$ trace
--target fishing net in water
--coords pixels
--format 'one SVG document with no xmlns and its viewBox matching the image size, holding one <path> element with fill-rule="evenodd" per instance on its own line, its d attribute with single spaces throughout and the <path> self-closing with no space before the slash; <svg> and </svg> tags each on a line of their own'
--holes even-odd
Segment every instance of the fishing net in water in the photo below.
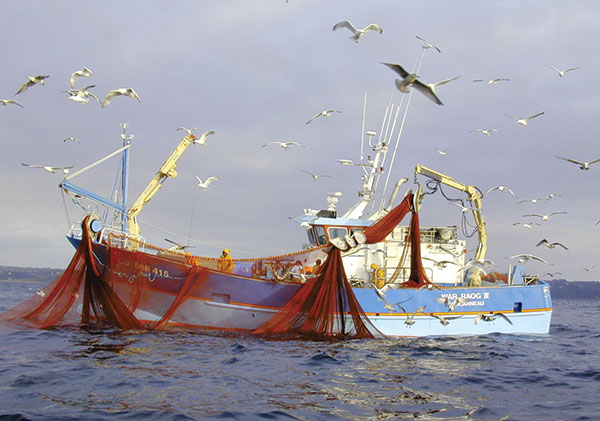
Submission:
<svg viewBox="0 0 600 421">
<path fill-rule="evenodd" d="M 339 337 L 369 338 L 382 335 L 368 319 L 358 302 L 347 279 L 344 269 L 340 249 L 331 247 L 322 270 L 317 278 L 306 283 L 282 309 L 253 333 L 264 335 L 303 335 L 321 337 Z M 383 241 L 412 208 L 413 194 L 408 194 L 402 202 L 387 215 L 376 223 L 364 230 L 367 245 Z M 426 276 L 421 262 L 419 221 L 418 214 L 413 211 L 410 228 L 411 258 L 411 271 L 406 287 L 418 287 L 430 283 Z"/>
<path fill-rule="evenodd" d="M 263 335 L 298 335 L 314 337 L 326 337 L 333 338 L 338 337 L 371 338 L 379 334 L 376 328 L 371 324 L 361 308 L 355 296 L 347 279 L 343 266 L 340 250 L 332 246 L 317 278 L 307 282 L 285 306 L 274 316 L 252 333 Z"/>
</svg>

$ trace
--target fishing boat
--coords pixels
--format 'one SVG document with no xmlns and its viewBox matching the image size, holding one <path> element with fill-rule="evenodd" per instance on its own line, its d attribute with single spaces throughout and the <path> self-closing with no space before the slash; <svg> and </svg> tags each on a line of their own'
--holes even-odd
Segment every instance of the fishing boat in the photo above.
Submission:
<svg viewBox="0 0 600 421">
<path fill-rule="evenodd" d="M 176 177 L 176 162 L 189 146 L 203 142 L 207 132 L 198 138 L 190 132 L 182 139 L 138 198 L 129 207 L 127 194 L 131 138 L 125 126 L 121 135 L 123 146 L 111 154 L 65 177 L 59 188 L 77 203 L 85 198 L 107 209 L 103 215 L 85 213 L 66 235 L 77 251 L 65 274 L 46 288 L 25 307 L 11 312 L 8 316 L 34 321 L 38 327 L 48 327 L 73 314 L 86 322 L 110 320 L 121 327 L 146 328 L 197 328 L 265 334 L 298 333 L 332 336 L 384 337 L 475 335 L 494 333 L 541 334 L 549 332 L 552 309 L 549 285 L 536 277 L 525 274 L 522 266 L 514 265 L 501 272 L 486 256 L 488 237 L 481 204 L 484 195 L 473 185 L 459 183 L 451 177 L 421 165 L 414 168 L 416 188 L 405 193 L 403 200 L 395 204 L 406 178 L 397 180 L 387 200 L 375 207 L 375 190 L 385 173 L 383 165 L 391 146 L 390 137 L 363 130 L 360 161 L 340 160 L 341 165 L 362 167 L 358 202 L 342 214 L 337 208 L 339 193 L 329 195 L 325 209 L 306 209 L 298 221 L 307 234 L 308 245 L 295 252 L 259 258 L 233 259 L 224 251 L 222 257 L 193 255 L 180 246 L 162 247 L 152 244 L 141 235 L 137 217 L 167 179 Z M 442 190 L 442 186 L 455 189 L 466 196 L 459 202 L 475 222 L 478 244 L 473 257 L 467 260 L 466 238 L 460 239 L 458 226 L 419 226 L 419 211 L 426 203 L 426 195 Z M 73 178 L 116 156 L 121 158 L 110 198 L 100 196 L 73 183 Z M 410 223 L 402 224 L 403 217 L 410 214 Z"/>
</svg>

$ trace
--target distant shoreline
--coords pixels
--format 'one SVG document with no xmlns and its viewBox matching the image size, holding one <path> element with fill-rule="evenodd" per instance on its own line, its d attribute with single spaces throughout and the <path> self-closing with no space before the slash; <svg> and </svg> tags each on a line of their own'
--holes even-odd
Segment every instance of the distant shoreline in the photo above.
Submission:
<svg viewBox="0 0 600 421">
<path fill-rule="evenodd" d="M 551 294 L 553 299 L 585 299 L 589 300 L 600 299 L 600 282 L 596 281 L 568 281 L 564 279 L 549 280 L 548 282 L 551 288 Z M 55 279 L 63 273 L 64 269 L 5 266 L 0 265 L 0 282 L 24 282 L 49 283 Z"/>
</svg>

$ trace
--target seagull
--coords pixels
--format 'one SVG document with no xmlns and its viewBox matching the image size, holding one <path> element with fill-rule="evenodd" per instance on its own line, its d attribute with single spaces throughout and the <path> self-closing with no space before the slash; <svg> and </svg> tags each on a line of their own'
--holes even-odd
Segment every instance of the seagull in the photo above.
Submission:
<svg viewBox="0 0 600 421">
<path fill-rule="evenodd" d="M 323 174 L 320 175 L 311 173 L 311 172 L 304 170 L 300 170 L 303 172 L 310 175 L 315 181 L 319 178 L 324 177 L 330 177 L 329 175 Z"/>
<path fill-rule="evenodd" d="M 551 193 L 547 195 L 545 199 L 548 200 L 550 200 L 554 198 L 555 197 L 563 197 L 560 195 L 555 193 Z"/>
<path fill-rule="evenodd" d="M 199 144 L 203 146 L 206 146 L 206 141 L 207 137 L 214 134 L 215 132 L 211 130 L 203 133 L 202 134 L 199 138 L 195 138 L 195 136 L 193 142 L 195 144 Z"/>
<path fill-rule="evenodd" d="M 415 37 L 421 41 L 422 41 L 422 45 L 421 46 L 423 50 L 431 48 L 433 48 L 439 52 L 440 54 L 441 52 L 440 48 L 435 45 L 428 42 L 424 39 L 418 36 Z"/>
<path fill-rule="evenodd" d="M 101 101 L 92 93 L 87 90 L 97 86 L 95 85 L 89 85 L 82 89 L 71 89 L 67 91 L 62 91 L 69 94 L 68 100 L 69 99 L 73 101 L 78 102 L 85 104 L 89 101 L 88 97 L 91 97 L 95 99 L 99 102 Z"/>
<path fill-rule="evenodd" d="M 530 261 L 531 260 L 536 260 L 543 263 L 548 264 L 552 264 L 547 261 L 537 256 L 530 254 L 518 254 L 507 258 L 511 259 L 516 258 L 517 258 L 519 263 L 526 263 Z"/>
<path fill-rule="evenodd" d="M 294 221 L 299 223 L 301 227 L 307 228 L 308 229 L 312 228 L 311 222 L 319 218 L 316 216 L 307 220 L 301 220 L 297 218 L 291 216 L 287 218 L 290 219 Z"/>
<path fill-rule="evenodd" d="M 490 322 L 493 321 L 499 316 L 512 325 L 513 324 L 507 316 L 502 313 L 493 313 L 485 314 L 483 313 L 478 315 L 475 319 L 475 324 L 476 324 L 480 321 Z"/>
<path fill-rule="evenodd" d="M 447 267 L 448 264 L 458 265 L 455 262 L 446 260 L 440 261 L 426 257 L 422 257 L 422 259 L 432 261 L 434 266 L 442 268 L 442 269 Z"/>
<path fill-rule="evenodd" d="M 457 79 L 461 77 L 460 75 L 453 78 L 443 80 L 433 83 L 428 83 L 427 85 L 431 90 L 431 91 L 435 93 L 438 86 L 446 84 Z"/>
<path fill-rule="evenodd" d="M 558 276 L 556 275 L 561 275 L 564 273 L 560 272 L 548 272 L 544 274 L 547 275 L 551 277 Z"/>
<path fill-rule="evenodd" d="M 442 149 L 436 148 L 436 152 L 441 155 L 443 156 L 447 154 L 448 149 L 440 150 Z"/>
<path fill-rule="evenodd" d="M 544 65 L 547 67 L 557 72 L 560 78 L 564 77 L 566 73 L 573 70 L 579 69 L 583 66 L 580 66 L 568 68 L 564 70 L 560 70 L 553 66 L 549 65 Z"/>
<path fill-rule="evenodd" d="M 425 309 L 426 305 L 424 305 L 416 309 L 410 314 L 408 315 L 406 321 L 405 319 L 405 324 L 411 326 L 415 323 L 414 318 L 415 317 L 417 313 L 421 313 Z"/>
<path fill-rule="evenodd" d="M 443 316 L 439 315 L 431 314 L 431 316 L 439 320 L 440 322 L 443 326 L 447 326 L 448 325 L 450 320 L 453 320 L 462 317 L 462 315 L 458 316 Z"/>
<path fill-rule="evenodd" d="M 496 190 L 503 192 L 506 191 L 512 195 L 515 196 L 514 192 L 509 188 L 501 185 L 499 186 L 493 187 L 488 190 L 486 194 L 488 194 L 493 191 L 497 191 Z"/>
<path fill-rule="evenodd" d="M 543 245 L 544 245 L 549 248 L 554 248 L 557 246 L 559 246 L 565 249 L 566 250 L 568 250 L 568 248 L 564 245 L 562 243 L 556 242 L 549 243 L 546 239 L 541 239 L 536 245 L 536 247 Z"/>
<path fill-rule="evenodd" d="M 534 118 L 538 117 L 544 114 L 544 112 L 541 112 L 534 115 L 528 117 L 522 118 L 513 117 L 513 116 L 506 114 L 505 115 L 510 118 L 515 119 L 517 122 L 518 123 L 524 126 L 527 126 L 529 121 Z"/>
<path fill-rule="evenodd" d="M 82 70 L 78 70 L 74 72 L 71 74 L 70 83 L 70 88 L 73 89 L 75 84 L 76 79 L 79 77 L 88 77 L 92 76 L 92 72 L 89 68 L 85 67 L 84 66 Z"/>
<path fill-rule="evenodd" d="M 600 158 L 587 162 L 581 162 L 573 159 L 556 156 L 557 158 L 573 163 L 577 164 L 581 170 L 589 170 L 590 165 L 592 164 L 600 161 Z"/>
<path fill-rule="evenodd" d="M 524 217 L 533 216 L 539 217 L 543 220 L 541 221 L 548 221 L 551 216 L 561 214 L 565 214 L 568 212 L 564 211 L 559 211 L 557 212 L 552 212 L 549 214 L 544 215 L 536 213 L 523 215 Z"/>
<path fill-rule="evenodd" d="M 57 170 L 62 170 L 64 174 L 66 174 L 70 171 L 68 170 L 74 167 L 72 166 L 65 167 L 53 166 L 40 165 L 34 164 L 30 164 L 22 163 L 21 165 L 34 168 L 41 168 L 48 172 L 52 173 L 56 173 Z"/>
<path fill-rule="evenodd" d="M 326 109 L 328 110 L 324 110 L 314 115 L 310 120 L 305 123 L 308 124 L 318 117 L 322 116 L 323 117 L 328 117 L 333 113 L 342 113 L 342 111 L 335 110 L 331 109 Z"/>
<path fill-rule="evenodd" d="M 211 176 L 206 179 L 207 180 L 203 182 L 197 175 L 196 177 L 199 183 L 197 186 L 201 188 L 206 190 L 212 182 L 220 179 L 220 177 L 218 176 Z"/>
<path fill-rule="evenodd" d="M 39 76 L 28 76 L 28 81 L 17 91 L 15 95 L 20 93 L 24 91 L 37 83 L 44 85 L 45 83 L 45 79 L 49 78 L 49 76 L 37 75 Z"/>
<path fill-rule="evenodd" d="M 443 304 L 447 306 L 450 312 L 453 312 L 459 304 L 466 304 L 472 302 L 468 299 L 463 297 L 458 297 L 451 300 L 450 298 L 446 297 L 441 297 L 436 299 L 437 302 Z"/>
<path fill-rule="evenodd" d="M 334 31 L 340 28 L 346 28 L 350 30 L 353 34 L 350 38 L 354 40 L 357 44 L 364 34 L 369 30 L 374 30 L 382 34 L 383 32 L 382 28 L 378 25 L 373 23 L 367 26 L 362 29 L 357 29 L 349 20 L 345 20 L 335 24 L 332 29 Z"/>
<path fill-rule="evenodd" d="M 15 100 L 7 99 L 0 99 L 0 104 L 4 106 L 6 106 L 9 104 L 13 104 L 18 106 L 22 108 L 24 108 L 23 106 L 16 101 Z"/>
<path fill-rule="evenodd" d="M 63 139 L 63 143 L 64 143 L 68 141 L 80 143 L 78 139 L 74 137 L 67 137 Z"/>
<path fill-rule="evenodd" d="M 510 79 L 506 78 L 497 78 L 493 79 L 490 79 L 486 80 L 482 79 L 478 79 L 472 80 L 475 82 L 487 82 L 488 85 L 494 85 L 501 81 L 510 81 Z"/>
<path fill-rule="evenodd" d="M 454 202 L 450 202 L 450 203 L 459 207 L 460 207 L 462 212 L 465 212 L 477 210 L 479 209 L 471 207 L 466 207 L 461 204 L 462 203 Z"/>
<path fill-rule="evenodd" d="M 396 307 L 403 313 L 407 313 L 406 309 L 399 304 L 401 304 L 411 299 L 410 298 L 393 304 L 388 301 L 385 296 L 385 291 L 388 289 L 384 286 L 383 288 L 379 289 L 373 282 L 369 282 L 370 286 L 374 289 L 378 296 L 383 302 L 386 309 L 391 312 L 396 311 Z"/>
<path fill-rule="evenodd" d="M 192 132 L 196 130 L 201 130 L 198 128 L 193 127 L 191 128 L 180 127 L 176 130 L 181 130 L 186 132 L 188 136 L 194 136 Z"/>
<path fill-rule="evenodd" d="M 477 269 L 485 274 L 493 272 L 497 272 L 498 270 L 494 262 L 490 260 L 486 259 L 479 259 L 475 260 L 471 260 L 457 271 L 461 272 L 473 268 Z"/>
<path fill-rule="evenodd" d="M 414 74 L 410 74 L 398 64 L 386 63 L 382 63 L 400 75 L 404 80 L 396 79 L 396 85 L 397 89 L 404 93 L 410 92 L 408 88 L 412 86 L 438 105 L 444 105 L 441 101 L 436 95 L 431 86 L 424 84 L 417 79 L 418 75 Z"/>
<path fill-rule="evenodd" d="M 124 95 L 137 100 L 141 103 L 141 100 L 138 95 L 133 88 L 118 88 L 120 89 L 111 90 L 106 96 L 102 102 L 101 106 L 102 108 L 106 107 L 115 96 Z"/>
<path fill-rule="evenodd" d="M 516 222 L 512 224 L 513 226 L 516 225 L 522 225 L 524 228 L 531 229 L 533 228 L 533 225 L 541 225 L 538 223 L 526 223 Z"/>
<path fill-rule="evenodd" d="M 273 141 L 267 144 L 261 146 L 264 147 L 268 146 L 272 144 L 276 144 L 283 148 L 283 149 L 287 151 L 290 146 L 298 146 L 305 147 L 305 146 L 297 142 L 293 141 L 283 142 Z"/>
<path fill-rule="evenodd" d="M 43 296 L 44 298 L 46 294 L 45 293 L 43 290 L 38 290 L 37 292 L 36 290 L 36 295 L 38 295 L 43 298 Z"/>
<path fill-rule="evenodd" d="M 481 133 L 487 136 L 488 136 L 493 132 L 498 132 L 500 131 L 494 128 L 489 129 L 485 129 L 477 128 L 479 129 L 472 130 L 468 133 L 472 133 L 476 132 Z"/>
<path fill-rule="evenodd" d="M 163 239 L 168 242 L 174 244 L 167 250 L 174 251 L 183 251 L 187 248 L 193 248 L 193 246 L 186 245 L 182 245 L 174 241 L 167 238 Z"/>
<path fill-rule="evenodd" d="M 546 198 L 533 198 L 531 199 L 525 199 L 521 200 L 517 203 L 520 203 L 518 204 L 528 202 L 534 203 L 538 203 L 540 201 L 545 200 L 549 200 Z"/>
</svg>

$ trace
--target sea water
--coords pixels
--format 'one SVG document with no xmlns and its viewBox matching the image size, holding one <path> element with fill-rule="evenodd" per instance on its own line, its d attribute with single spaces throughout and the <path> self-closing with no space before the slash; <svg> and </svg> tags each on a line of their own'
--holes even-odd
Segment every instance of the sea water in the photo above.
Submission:
<svg viewBox="0 0 600 421">
<path fill-rule="evenodd" d="M 550 334 L 544 335 L 493 335 L 466 337 L 353 340 L 338 342 L 297 341 L 271 341 L 245 334 L 192 331 L 135 333 L 93 332 L 75 328 L 47 330 L 36 330 L 0 324 L 0 419 L 66 420 L 115 419 L 133 420 L 237 419 L 242 420 L 277 419 L 325 420 L 406 419 L 443 420 L 569 420 L 600 419 L 600 327 L 600 306 L 597 301 L 555 300 Z M 0 282 L 0 313 L 22 301 L 44 285 L 24 282 Z"/>
</svg>

